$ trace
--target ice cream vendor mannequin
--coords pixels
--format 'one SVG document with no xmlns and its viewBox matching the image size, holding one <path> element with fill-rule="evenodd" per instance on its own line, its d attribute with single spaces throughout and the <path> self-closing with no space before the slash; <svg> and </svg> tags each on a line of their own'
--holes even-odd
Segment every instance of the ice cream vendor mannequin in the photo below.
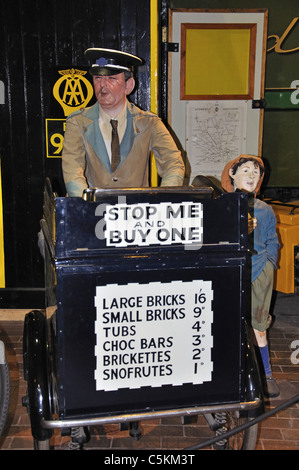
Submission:
<svg viewBox="0 0 299 470">
<path fill-rule="evenodd" d="M 272 295 L 274 270 L 276 267 L 277 256 L 279 245 L 276 229 L 276 225 L 277 221 L 273 210 L 271 206 L 256 197 L 260 189 L 264 175 L 264 165 L 261 158 L 249 155 L 240 155 L 239 157 L 227 163 L 223 171 L 221 179 L 222 186 L 226 192 L 231 192 L 240 190 L 254 195 L 253 202 L 254 217 L 249 222 L 248 227 L 249 233 L 253 231 L 253 246 L 251 278 L 251 322 L 264 366 L 266 388 L 265 393 L 271 397 L 278 396 L 280 392 L 275 380 L 272 375 L 267 337 L 267 330 L 271 323 L 270 307 Z"/>
<path fill-rule="evenodd" d="M 149 186 L 149 162 L 151 150 L 154 154 L 157 167 L 157 171 L 161 178 L 161 186 L 181 186 L 183 182 L 185 169 L 181 154 L 168 130 L 160 118 L 151 112 L 142 110 L 128 100 L 135 86 L 134 71 L 137 66 L 142 64 L 142 59 L 122 51 L 99 48 L 90 48 L 85 51 L 86 58 L 92 63 L 90 73 L 93 78 L 94 89 L 97 100 L 94 105 L 73 113 L 67 118 L 62 157 L 62 167 L 64 179 L 68 196 L 75 197 L 81 197 L 83 192 L 86 188 L 107 188 L 140 187 Z"/>
</svg>

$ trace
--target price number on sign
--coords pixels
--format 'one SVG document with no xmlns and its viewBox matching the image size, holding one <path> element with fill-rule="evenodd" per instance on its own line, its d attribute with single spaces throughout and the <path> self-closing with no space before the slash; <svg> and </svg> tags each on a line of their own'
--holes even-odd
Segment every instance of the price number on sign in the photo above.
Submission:
<svg viewBox="0 0 299 470">
<path fill-rule="evenodd" d="M 206 301 L 206 295 L 201 292 L 199 294 L 195 294 L 195 304 L 201 304 L 201 306 L 195 306 L 193 310 L 193 314 L 194 322 L 192 328 L 193 329 L 192 342 L 193 349 L 192 350 L 193 355 L 192 356 L 192 360 L 196 362 L 194 362 L 194 373 L 196 374 L 198 373 L 201 359 L 201 354 L 204 349 L 200 348 L 201 343 L 203 335 L 200 334 L 202 326 L 205 322 L 202 320 L 200 318 L 204 309 L 204 304 Z"/>
</svg>

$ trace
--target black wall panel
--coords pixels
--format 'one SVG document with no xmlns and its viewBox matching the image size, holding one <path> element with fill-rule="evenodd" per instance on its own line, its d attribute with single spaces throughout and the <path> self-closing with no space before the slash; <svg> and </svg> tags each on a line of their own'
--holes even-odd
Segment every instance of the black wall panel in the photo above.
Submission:
<svg viewBox="0 0 299 470">
<path fill-rule="evenodd" d="M 22 307 L 20 308 L 42 307 L 44 282 L 43 275 L 43 261 L 37 246 L 37 236 L 39 229 L 39 221 L 42 215 L 42 199 L 45 177 L 49 176 L 59 194 L 64 196 L 64 187 L 61 172 L 61 162 L 59 158 L 53 159 L 46 158 L 45 119 L 51 117 L 53 106 L 52 82 L 53 70 L 75 66 L 88 66 L 83 53 L 89 47 L 103 47 L 121 49 L 140 56 L 145 62 L 138 72 L 138 89 L 131 99 L 143 109 L 150 109 L 150 0 L 88 0 L 81 2 L 74 0 L 0 0 L 0 79 L 5 85 L 5 104 L 0 104 L 0 151 L 2 174 L 6 288 L 0 290 L 0 308 Z M 63 113 L 58 117 L 64 118 Z"/>
</svg>

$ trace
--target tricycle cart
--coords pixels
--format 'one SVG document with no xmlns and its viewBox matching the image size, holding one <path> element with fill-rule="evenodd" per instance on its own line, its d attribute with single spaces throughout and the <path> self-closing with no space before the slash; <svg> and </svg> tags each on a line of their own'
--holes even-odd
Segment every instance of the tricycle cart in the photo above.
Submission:
<svg viewBox="0 0 299 470">
<path fill-rule="evenodd" d="M 247 246 L 247 196 L 242 193 L 216 195 L 211 187 L 153 188 L 86 190 L 83 198 L 61 198 L 53 194 L 48 180 L 45 189 L 44 217 L 41 222 L 45 245 L 46 312 L 35 310 L 26 315 L 24 326 L 24 367 L 28 390 L 24 401 L 27 406 L 36 448 L 47 448 L 54 429 L 70 432 L 105 423 L 118 423 L 129 428 L 131 435 L 139 437 L 138 421 L 160 417 L 181 416 L 184 423 L 197 414 L 204 414 L 208 424 L 218 434 L 252 418 L 262 405 L 260 381 L 250 337 L 246 331 L 246 308 L 249 253 Z M 219 448 L 255 448 L 256 426 L 251 426 L 232 440 L 218 441 Z"/>
</svg>

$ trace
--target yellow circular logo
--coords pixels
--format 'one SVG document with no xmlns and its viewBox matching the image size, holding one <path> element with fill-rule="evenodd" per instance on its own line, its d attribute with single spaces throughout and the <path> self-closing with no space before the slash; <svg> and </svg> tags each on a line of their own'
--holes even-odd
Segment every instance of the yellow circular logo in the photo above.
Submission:
<svg viewBox="0 0 299 470">
<path fill-rule="evenodd" d="M 91 99 L 93 95 L 93 88 L 91 83 L 83 76 L 88 72 L 72 68 L 72 69 L 58 71 L 61 76 L 55 83 L 53 89 L 53 95 L 62 107 L 66 117 L 70 114 L 78 109 L 85 107 Z"/>
</svg>

